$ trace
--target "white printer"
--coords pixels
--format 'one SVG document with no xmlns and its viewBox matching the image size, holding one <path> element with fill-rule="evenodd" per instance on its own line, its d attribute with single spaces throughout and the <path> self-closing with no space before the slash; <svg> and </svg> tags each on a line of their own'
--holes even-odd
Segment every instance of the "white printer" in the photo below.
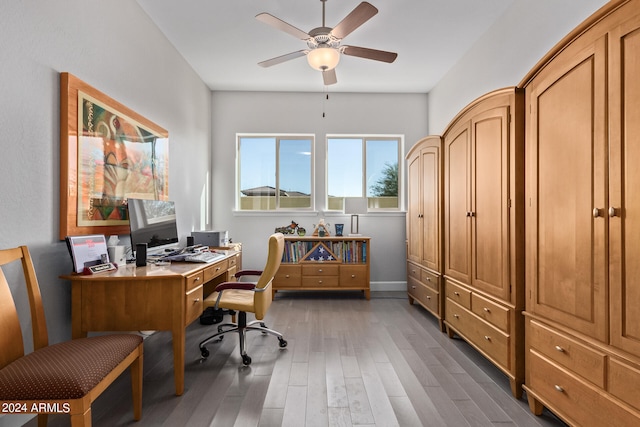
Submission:
<svg viewBox="0 0 640 427">
<path fill-rule="evenodd" d="M 205 246 L 216 247 L 225 247 L 229 245 L 228 231 L 206 231 L 192 231 L 191 235 L 193 238 L 193 243 L 196 245 L 200 244 Z"/>
</svg>

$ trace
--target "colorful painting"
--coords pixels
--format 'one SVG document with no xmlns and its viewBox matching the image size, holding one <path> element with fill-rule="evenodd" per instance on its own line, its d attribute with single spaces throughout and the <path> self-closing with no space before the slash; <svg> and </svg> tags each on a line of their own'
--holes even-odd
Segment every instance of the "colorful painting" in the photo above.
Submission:
<svg viewBox="0 0 640 427">
<path fill-rule="evenodd" d="M 70 235 L 105 234 L 128 234 L 127 198 L 168 200 L 168 132 L 121 104 L 67 73 L 61 73 L 61 201 L 60 240 Z"/>
</svg>

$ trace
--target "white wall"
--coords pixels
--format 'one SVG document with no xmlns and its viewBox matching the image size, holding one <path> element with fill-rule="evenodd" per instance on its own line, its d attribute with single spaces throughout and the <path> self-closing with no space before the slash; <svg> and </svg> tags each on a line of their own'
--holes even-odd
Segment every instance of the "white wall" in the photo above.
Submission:
<svg viewBox="0 0 640 427">
<path fill-rule="evenodd" d="M 516 86 L 533 67 L 550 49 L 579 24 L 607 2 L 603 0 L 538 0 L 534 1 L 515 1 L 498 21 L 478 40 L 466 54 L 429 93 L 429 129 L 434 134 L 442 134 L 450 122 L 458 112 L 473 100 L 493 90 L 509 86 Z"/>
<path fill-rule="evenodd" d="M 405 136 L 405 152 L 419 139 L 427 135 L 427 94 L 367 94 L 343 93 L 329 94 L 329 101 L 320 93 L 213 92 L 213 224 L 215 229 L 228 229 L 233 240 L 243 243 L 243 266 L 253 268 L 262 268 L 266 259 L 266 240 L 275 227 L 289 224 L 292 219 L 308 230 L 322 218 L 331 224 L 342 223 L 349 229 L 350 221 L 349 216 L 324 213 L 326 134 L 400 134 Z M 236 133 L 298 133 L 315 134 L 316 153 L 315 168 L 316 213 L 308 214 L 276 213 L 258 216 L 233 213 L 235 198 L 235 165 Z M 372 289 L 406 288 L 405 213 L 391 214 L 370 214 L 360 219 L 360 233 L 372 236 L 371 249 L 371 271 Z"/>
<path fill-rule="evenodd" d="M 78 0 L 50 1 L 28 0 L 4 0 L 0 12 L 0 130 L 0 195 L 0 248 L 29 245 L 42 290 L 51 343 L 70 339 L 70 283 L 58 279 L 59 275 L 69 273 L 72 267 L 65 244 L 59 241 L 59 72 L 69 72 L 168 130 L 170 138 L 170 197 L 189 210 L 180 212 L 180 232 L 184 236 L 195 226 L 201 226 L 200 204 L 210 168 L 211 112 L 210 91 L 149 19 L 136 2 L 127 0 L 94 1 Z M 20 285 L 17 294 L 23 324 L 30 327 L 25 293 Z M 27 335 L 28 346 L 31 347 L 31 336 Z"/>
</svg>

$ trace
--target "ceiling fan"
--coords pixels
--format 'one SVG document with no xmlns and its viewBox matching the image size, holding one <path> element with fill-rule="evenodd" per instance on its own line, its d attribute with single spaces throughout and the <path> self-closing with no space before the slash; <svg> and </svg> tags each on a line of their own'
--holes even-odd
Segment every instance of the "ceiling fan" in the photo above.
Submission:
<svg viewBox="0 0 640 427">
<path fill-rule="evenodd" d="M 337 83 L 335 68 L 339 61 L 342 54 L 390 63 L 396 59 L 397 53 L 347 45 L 341 45 L 341 41 L 349 34 L 378 13 L 378 9 L 367 2 L 362 2 L 339 23 L 333 28 L 325 26 L 325 6 L 326 0 L 320 0 L 322 4 L 322 26 L 312 29 L 307 33 L 268 13 L 260 13 L 255 18 L 259 20 L 306 42 L 309 49 L 304 49 L 263 61 L 258 64 L 263 67 L 268 67 L 306 55 L 310 66 L 322 72 L 324 84 L 329 85 Z"/>
</svg>

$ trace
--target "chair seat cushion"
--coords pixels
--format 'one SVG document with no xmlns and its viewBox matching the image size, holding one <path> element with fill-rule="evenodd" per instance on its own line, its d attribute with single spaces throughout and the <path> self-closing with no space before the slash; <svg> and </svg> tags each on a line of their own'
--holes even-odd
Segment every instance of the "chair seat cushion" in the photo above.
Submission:
<svg viewBox="0 0 640 427">
<path fill-rule="evenodd" d="M 221 308 L 232 310 L 248 312 L 255 312 L 254 303 L 254 291 L 228 289 L 223 291 L 219 306 Z M 218 292 L 212 292 L 204 301 L 204 307 L 214 306 L 218 297 Z"/>
<path fill-rule="evenodd" d="M 14 361 L 0 370 L 0 400 L 56 400 L 81 398 L 91 390 L 121 362 L 139 346 L 143 338 L 133 334 L 116 334 L 78 339 L 48 346 L 28 354 Z"/>
</svg>

